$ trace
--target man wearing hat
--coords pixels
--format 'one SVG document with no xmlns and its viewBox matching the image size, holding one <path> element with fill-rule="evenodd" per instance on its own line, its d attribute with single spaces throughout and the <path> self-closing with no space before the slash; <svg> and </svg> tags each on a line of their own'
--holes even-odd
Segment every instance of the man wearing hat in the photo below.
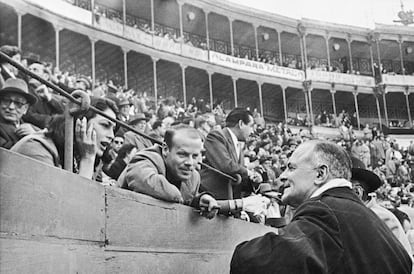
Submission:
<svg viewBox="0 0 414 274">
<path fill-rule="evenodd" d="M 145 148 L 151 147 L 152 146 L 152 142 L 146 138 L 143 137 L 131 131 L 129 131 L 125 133 L 124 137 L 125 139 L 124 144 L 130 144 L 134 145 L 137 149 L 139 151 Z M 145 131 L 146 125 L 147 123 L 147 119 L 144 113 L 139 113 L 130 119 L 129 125 L 130 125 L 135 129 L 140 132 L 144 133 Z"/>
<path fill-rule="evenodd" d="M 131 117 L 130 116 L 131 104 L 127 97 L 121 97 L 118 104 L 119 113 L 118 118 L 119 119 L 124 122 L 128 122 L 129 121 Z"/>
<path fill-rule="evenodd" d="M 29 105 L 33 105 L 36 101 L 36 97 L 29 93 L 27 85 L 23 80 L 19 79 L 10 78 L 5 81 L 3 88 L 0 91 L 0 146 L 9 149 L 22 137 L 35 132 L 34 127 L 30 124 L 26 124 L 22 122 L 22 116 L 27 112 Z"/>
<path fill-rule="evenodd" d="M 366 169 L 362 161 L 354 157 L 351 157 L 352 163 L 352 167 L 351 171 L 352 175 L 351 180 L 353 188 L 359 198 L 363 201 L 365 205 L 369 208 L 389 227 L 392 232 L 404 247 L 410 255 L 412 254 L 412 250 L 407 236 L 404 231 L 404 230 L 396 216 L 392 212 L 378 204 L 376 200 L 376 196 L 374 192 L 380 187 L 383 183 L 379 177 L 374 173 Z"/>
<path fill-rule="evenodd" d="M 89 94 L 90 94 L 91 90 L 91 86 L 92 86 L 90 81 L 87 77 L 83 76 L 80 76 L 76 81 L 75 85 L 75 89 L 83 90 Z"/>
</svg>

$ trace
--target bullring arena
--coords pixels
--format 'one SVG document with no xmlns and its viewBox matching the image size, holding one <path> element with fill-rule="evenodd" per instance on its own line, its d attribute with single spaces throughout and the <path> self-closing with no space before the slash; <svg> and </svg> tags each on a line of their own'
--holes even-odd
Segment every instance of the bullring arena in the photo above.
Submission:
<svg viewBox="0 0 414 274">
<path fill-rule="evenodd" d="M 45 63 L 50 75 L 48 80 L 59 86 L 72 87 L 81 78 L 85 78 L 91 95 L 105 97 L 112 87 L 119 104 L 125 97 L 132 103 L 131 116 L 137 114 L 137 104 L 131 100 L 143 101 L 149 113 L 156 114 L 161 105 L 183 110 L 182 115 L 197 122 L 197 115 L 216 115 L 217 124 L 234 108 L 250 109 L 256 123 L 262 127 L 288 127 L 291 135 L 280 147 L 291 144 L 289 140 L 310 136 L 339 141 L 344 137 L 342 127 L 351 128 L 355 139 L 364 139 L 368 129 L 380 132 L 393 142 L 398 142 L 402 156 L 413 176 L 414 157 L 407 154 L 414 140 L 414 26 L 376 23 L 373 29 L 307 19 L 296 19 L 227 2 L 210 0 L 0 0 L 0 46 L 11 45 L 20 48 L 22 59 Z M 229 273 L 230 261 L 236 244 L 275 230 L 271 227 L 247 222 L 219 215 L 213 220 L 202 219 L 189 207 L 91 181 L 66 171 L 52 167 L 5 149 L 0 150 L 0 273 Z M 412 176 L 407 184 L 414 182 Z"/>
</svg>

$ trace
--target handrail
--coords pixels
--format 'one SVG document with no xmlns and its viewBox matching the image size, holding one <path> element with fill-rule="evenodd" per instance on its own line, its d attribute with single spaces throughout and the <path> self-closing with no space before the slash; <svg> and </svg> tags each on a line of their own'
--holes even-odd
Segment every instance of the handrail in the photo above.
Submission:
<svg viewBox="0 0 414 274">
<path fill-rule="evenodd" d="M 24 73 L 44 84 L 50 88 L 56 91 L 61 95 L 69 100 L 74 103 L 80 105 L 81 101 L 77 99 L 58 86 L 42 78 L 29 70 L 2 52 L 0 52 L 0 57 L 2 58 L 15 67 Z M 162 145 L 164 143 L 156 139 L 151 137 L 143 133 L 138 131 L 129 125 L 115 118 L 111 117 L 104 112 L 92 106 L 88 107 L 96 113 L 108 119 L 113 122 L 114 122 L 143 137 L 153 142 L 153 143 Z M 236 176 L 236 178 L 217 169 L 203 162 L 198 163 L 206 168 L 211 170 L 234 182 L 240 183 L 241 179 L 240 175 Z"/>
</svg>

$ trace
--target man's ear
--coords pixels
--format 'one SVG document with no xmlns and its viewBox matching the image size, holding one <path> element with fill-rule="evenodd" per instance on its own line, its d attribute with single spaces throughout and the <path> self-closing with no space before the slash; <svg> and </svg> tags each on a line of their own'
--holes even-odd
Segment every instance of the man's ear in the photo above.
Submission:
<svg viewBox="0 0 414 274">
<path fill-rule="evenodd" d="M 315 180 L 315 184 L 320 185 L 325 184 L 323 183 L 327 182 L 329 175 L 329 171 L 327 166 L 325 165 L 321 165 L 316 169 L 317 175 Z"/>
<path fill-rule="evenodd" d="M 24 116 L 27 112 L 29 108 L 29 106 L 27 105 L 24 106 L 25 108 L 22 112 Z"/>
</svg>

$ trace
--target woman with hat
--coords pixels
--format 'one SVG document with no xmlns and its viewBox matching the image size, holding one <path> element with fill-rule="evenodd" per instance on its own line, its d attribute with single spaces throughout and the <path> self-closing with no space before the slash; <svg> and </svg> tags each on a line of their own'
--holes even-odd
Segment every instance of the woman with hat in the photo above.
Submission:
<svg viewBox="0 0 414 274">
<path fill-rule="evenodd" d="M 74 172 L 86 178 L 93 179 L 95 164 L 99 163 L 98 159 L 102 156 L 107 146 L 109 146 L 114 136 L 114 132 L 115 123 L 89 109 L 85 114 L 74 115 L 75 125 L 73 150 L 74 154 Z M 52 119 L 47 128 L 47 132 L 36 133 L 25 137 L 13 146 L 11 150 L 25 155 L 38 160 L 46 164 L 58 167 L 62 166 L 64 160 L 65 134 L 65 119 L 63 115 L 55 115 Z M 113 118 L 116 118 L 117 109 L 116 105 L 110 100 L 103 98 L 91 98 L 91 105 Z"/>
<path fill-rule="evenodd" d="M 23 123 L 22 116 L 27 112 L 29 105 L 33 105 L 37 100 L 35 96 L 29 93 L 27 83 L 20 79 L 9 78 L 5 83 L 3 87 L 0 91 L 0 146 L 9 149 L 21 138 L 35 131 L 35 127 L 32 125 L 27 123 Z"/>
</svg>

